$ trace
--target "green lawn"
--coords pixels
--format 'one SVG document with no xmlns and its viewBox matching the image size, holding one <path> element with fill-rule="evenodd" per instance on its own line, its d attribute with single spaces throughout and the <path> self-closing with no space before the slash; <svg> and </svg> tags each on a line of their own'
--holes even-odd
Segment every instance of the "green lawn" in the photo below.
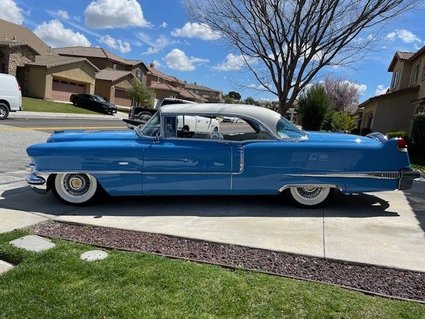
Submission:
<svg viewBox="0 0 425 319">
<path fill-rule="evenodd" d="M 67 113 L 90 114 L 100 114 L 93 111 L 87 110 L 82 108 L 76 107 L 71 104 L 61 103 L 32 98 L 24 97 L 23 96 L 22 101 L 24 111 L 44 112 Z"/>
<path fill-rule="evenodd" d="M 106 260 L 89 263 L 79 260 L 80 254 L 92 247 L 64 241 L 55 241 L 58 247 L 40 254 L 28 253 L 10 246 L 8 242 L 23 235 L 21 231 L 0 235 L 0 258 L 18 263 L 16 268 L 0 277 L 0 318 L 52 318 L 56 319 L 63 318 L 270 318 L 413 318 L 425 318 L 425 305 L 416 303 L 397 301 L 377 297 L 373 297 L 327 285 L 294 280 L 239 270 L 235 271 L 218 267 L 164 258 L 149 254 L 110 251 L 110 257 Z"/>
</svg>

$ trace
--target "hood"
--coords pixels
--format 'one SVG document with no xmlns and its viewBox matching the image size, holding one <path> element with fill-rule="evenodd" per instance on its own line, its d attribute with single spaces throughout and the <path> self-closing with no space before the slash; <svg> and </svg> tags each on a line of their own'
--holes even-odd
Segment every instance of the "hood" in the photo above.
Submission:
<svg viewBox="0 0 425 319">
<path fill-rule="evenodd" d="M 366 145 L 364 144 L 374 145 L 381 144 L 380 142 L 374 139 L 362 136 L 349 134 L 337 133 L 327 133 L 317 132 L 305 131 L 308 135 L 308 141 L 315 143 L 330 143 L 334 144 L 343 143 L 347 144 L 348 143 L 352 143 Z"/>
<path fill-rule="evenodd" d="M 82 130 L 68 130 L 66 131 L 56 131 L 49 137 L 47 141 L 48 143 L 57 142 L 62 142 L 85 141 L 104 141 L 129 140 L 135 140 L 139 138 L 135 132 L 130 130 L 116 131 L 104 131 Z"/>
</svg>

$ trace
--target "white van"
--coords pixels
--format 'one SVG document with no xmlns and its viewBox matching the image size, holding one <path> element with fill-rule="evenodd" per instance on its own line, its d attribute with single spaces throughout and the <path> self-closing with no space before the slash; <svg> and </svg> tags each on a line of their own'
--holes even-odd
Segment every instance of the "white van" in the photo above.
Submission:
<svg viewBox="0 0 425 319">
<path fill-rule="evenodd" d="M 16 79 L 13 75 L 5 74 L 0 73 L 0 120 L 6 119 L 10 112 L 14 112 L 22 110 L 22 97 L 20 88 Z"/>
</svg>

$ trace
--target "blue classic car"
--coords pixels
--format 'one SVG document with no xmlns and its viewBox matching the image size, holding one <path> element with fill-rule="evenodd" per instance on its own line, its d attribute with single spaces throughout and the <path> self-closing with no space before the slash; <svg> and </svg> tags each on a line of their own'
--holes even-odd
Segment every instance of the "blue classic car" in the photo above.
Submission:
<svg viewBox="0 0 425 319">
<path fill-rule="evenodd" d="M 83 204 L 93 200 L 101 188 L 111 196 L 148 195 L 254 195 L 278 194 L 288 191 L 298 205 L 313 207 L 322 204 L 334 189 L 346 193 L 408 189 L 419 174 L 411 170 L 405 141 L 401 139 L 388 139 L 377 132 L 366 137 L 344 134 L 309 132 L 302 131 L 276 112 L 268 109 L 246 105 L 208 104 L 165 105 L 145 125 L 136 127 L 134 131 L 64 131 L 54 132 L 45 143 L 32 145 L 26 149 L 33 162 L 28 166 L 31 172 L 26 181 L 36 190 L 46 193 L 50 188 L 60 200 L 70 204 Z M 222 122 L 225 117 L 238 118 L 235 122 Z M 210 130 L 212 122 L 220 123 L 219 129 Z"/>
</svg>

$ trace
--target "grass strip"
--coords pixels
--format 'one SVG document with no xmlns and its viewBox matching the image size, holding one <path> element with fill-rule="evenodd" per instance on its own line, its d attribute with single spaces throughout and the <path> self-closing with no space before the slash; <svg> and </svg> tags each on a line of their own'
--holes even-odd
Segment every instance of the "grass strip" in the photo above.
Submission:
<svg viewBox="0 0 425 319">
<path fill-rule="evenodd" d="M 112 250 L 106 260 L 88 263 L 79 259 L 80 254 L 93 247 L 55 239 L 58 247 L 39 254 L 27 253 L 22 254 L 16 248 L 10 249 L 8 242 L 23 235 L 22 231 L 0 235 L 0 252 L 7 250 L 9 256 L 21 254 L 19 263 L 14 269 L 0 276 L 0 318 L 183 318 L 425 318 L 425 305 L 368 296 L 364 294 L 326 285 L 276 277 L 242 270 L 234 271 L 220 267 L 170 259 L 145 253 L 131 253 Z"/>
</svg>

